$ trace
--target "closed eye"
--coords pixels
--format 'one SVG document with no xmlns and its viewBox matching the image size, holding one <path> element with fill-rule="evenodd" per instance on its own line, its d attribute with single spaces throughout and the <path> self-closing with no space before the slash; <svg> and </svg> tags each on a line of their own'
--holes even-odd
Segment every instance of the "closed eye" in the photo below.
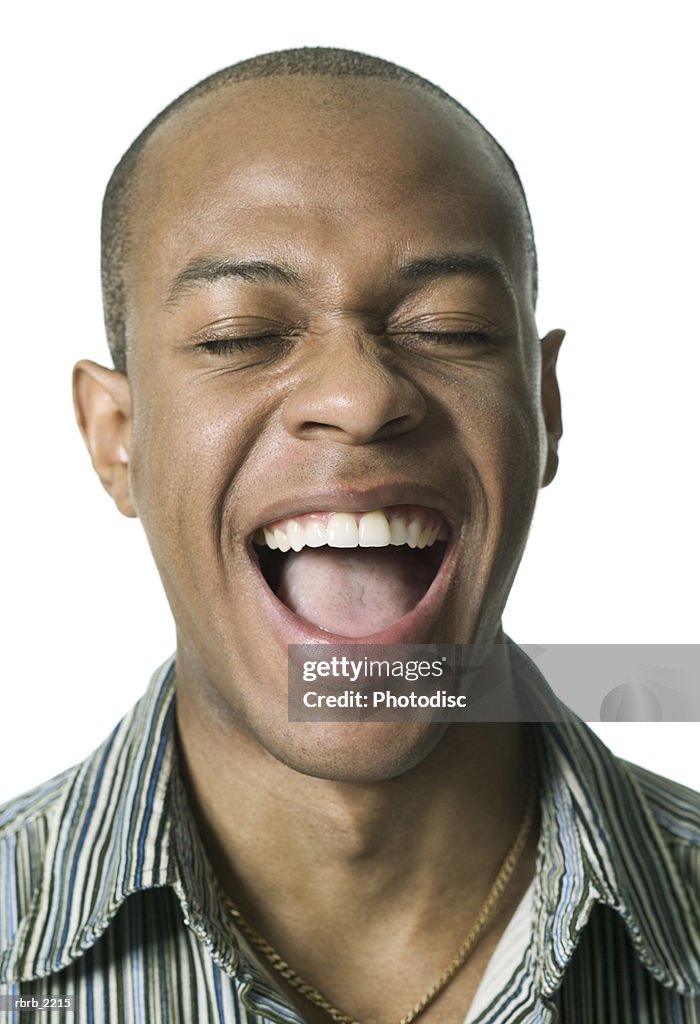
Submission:
<svg viewBox="0 0 700 1024">
<path fill-rule="evenodd" d="M 398 319 L 388 325 L 388 336 L 405 345 L 427 349 L 437 346 L 471 348 L 493 346 L 502 336 L 502 329 L 496 324 L 482 316 L 458 310 L 434 310 L 430 312 L 404 319 Z"/>
<path fill-rule="evenodd" d="M 490 344 L 494 343 L 495 338 L 492 336 L 483 332 L 473 331 L 417 331 L 415 332 L 407 332 L 410 336 L 414 336 L 419 338 L 441 343 L 469 345 Z"/>
<path fill-rule="evenodd" d="M 200 342 L 195 346 L 198 351 L 203 351 L 215 354 L 229 354 L 250 349 L 272 346 L 287 340 L 288 336 L 277 334 L 264 334 L 244 337 L 228 337 L 212 339 Z"/>
</svg>

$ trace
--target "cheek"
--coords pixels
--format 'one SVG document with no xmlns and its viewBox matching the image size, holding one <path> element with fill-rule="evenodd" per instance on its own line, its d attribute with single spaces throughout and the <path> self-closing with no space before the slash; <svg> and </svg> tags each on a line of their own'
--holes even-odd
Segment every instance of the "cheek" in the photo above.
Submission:
<svg viewBox="0 0 700 1024">
<path fill-rule="evenodd" d="M 463 383 L 451 397 L 447 406 L 453 408 L 452 420 L 460 435 L 462 447 L 478 468 L 483 479 L 492 481 L 501 491 L 506 483 L 528 485 L 538 478 L 540 459 L 541 437 L 541 418 L 536 394 L 522 374 L 510 374 L 499 367 L 484 372 Z"/>
<path fill-rule="evenodd" d="M 131 470 L 132 494 L 162 576 L 172 583 L 211 577 L 222 568 L 221 554 L 238 549 L 238 542 L 247 530 L 239 530 L 240 510 L 251 506 L 251 488 L 258 502 L 271 492 L 271 481 L 278 481 L 286 462 L 279 457 L 279 411 L 284 389 L 269 379 L 252 380 L 234 373 L 167 374 L 160 369 L 135 394 Z"/>
<path fill-rule="evenodd" d="M 148 535 L 164 532 L 171 535 L 207 533 L 216 517 L 227 488 L 244 458 L 250 438 L 256 434 L 255 425 L 239 406 L 232 402 L 215 402 L 209 396 L 172 391 L 168 393 L 164 389 L 135 404 L 130 467 L 132 493 Z"/>
</svg>

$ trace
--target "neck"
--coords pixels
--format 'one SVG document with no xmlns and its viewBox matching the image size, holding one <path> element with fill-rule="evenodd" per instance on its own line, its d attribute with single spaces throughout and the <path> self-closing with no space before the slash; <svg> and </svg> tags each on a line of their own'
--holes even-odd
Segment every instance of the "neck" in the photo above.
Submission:
<svg viewBox="0 0 700 1024">
<path fill-rule="evenodd" d="M 418 929 L 443 914 L 453 895 L 473 891 L 475 904 L 489 885 L 516 831 L 525 804 L 526 753 L 520 728 L 512 723 L 451 725 L 424 760 L 396 777 L 374 782 L 344 782 L 312 777 L 293 770 L 244 737 L 231 735 L 217 720 L 212 722 L 188 701 L 185 687 L 178 691 L 178 722 L 184 776 L 202 839 L 221 884 L 251 917 L 266 922 L 271 913 L 292 916 L 300 904 L 318 918 L 338 919 L 338 914 L 363 916 L 369 905 L 387 915 L 407 915 L 405 892 L 411 891 L 410 911 Z"/>
</svg>

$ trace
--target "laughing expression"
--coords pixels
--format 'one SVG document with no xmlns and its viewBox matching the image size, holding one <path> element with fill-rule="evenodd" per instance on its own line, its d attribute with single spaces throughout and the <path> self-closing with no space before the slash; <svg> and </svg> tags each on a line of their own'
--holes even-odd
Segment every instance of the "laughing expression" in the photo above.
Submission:
<svg viewBox="0 0 700 1024">
<path fill-rule="evenodd" d="M 178 682 L 189 710 L 213 706 L 273 755 L 305 772 L 329 773 L 359 741 L 359 757 L 380 756 L 371 743 L 393 751 L 391 772 L 409 764 L 429 745 L 416 729 L 397 726 L 291 726 L 286 720 L 287 644 L 306 642 L 487 642 L 498 638 L 501 614 L 524 544 L 539 487 L 551 477 L 558 413 L 552 363 L 535 330 L 522 207 L 503 164 L 478 131 L 445 103 L 403 84 L 300 78 L 237 84 L 193 103 L 158 129 L 144 154 L 132 214 L 133 236 L 128 278 L 129 488 L 134 508 L 143 521 L 178 627 Z"/>
</svg>

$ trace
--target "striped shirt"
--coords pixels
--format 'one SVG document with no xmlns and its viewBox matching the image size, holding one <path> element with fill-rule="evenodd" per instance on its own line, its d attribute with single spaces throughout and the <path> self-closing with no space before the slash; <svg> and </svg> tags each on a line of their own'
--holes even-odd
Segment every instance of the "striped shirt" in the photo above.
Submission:
<svg viewBox="0 0 700 1024">
<path fill-rule="evenodd" d="M 468 1011 L 464 1024 L 475 1024 L 486 1007 L 499 995 L 522 960 L 530 939 L 533 915 L 534 882 L 531 882 L 502 934 L 485 970 Z"/>
<path fill-rule="evenodd" d="M 96 752 L 79 765 L 0 809 L 0 1006 L 21 998 L 31 1006 L 70 995 L 72 1008 L 57 1008 L 47 1020 L 72 1024 L 204 1024 L 208 1022 L 299 1024 L 303 1020 L 234 930 L 222 894 L 194 826 L 177 765 L 174 723 L 174 661 L 155 673 L 147 693 Z M 700 798 L 692 792 L 615 758 L 583 723 L 563 711 L 534 666 L 518 652 L 523 672 L 547 711 L 532 729 L 540 762 L 541 824 L 530 931 L 521 959 L 475 1020 L 486 1024 L 700 1024 Z M 0 1020 L 32 1020 L 13 1010 L 0 1013 Z"/>
</svg>

